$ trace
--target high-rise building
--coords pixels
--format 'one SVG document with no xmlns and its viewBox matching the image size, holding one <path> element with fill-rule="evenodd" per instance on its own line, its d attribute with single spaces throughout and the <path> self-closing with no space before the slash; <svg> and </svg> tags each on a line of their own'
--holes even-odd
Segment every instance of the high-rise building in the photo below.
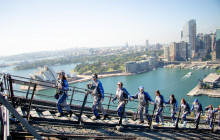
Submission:
<svg viewBox="0 0 220 140">
<path fill-rule="evenodd" d="M 220 61 L 220 28 L 216 29 L 216 60 L 219 61 Z"/>
<path fill-rule="evenodd" d="M 212 52 L 215 51 L 216 45 L 216 35 L 212 33 L 211 34 L 211 48 Z"/>
<path fill-rule="evenodd" d="M 197 56 L 201 58 L 201 57 L 205 57 L 205 48 L 203 40 L 204 40 L 203 37 L 204 39 L 203 33 L 199 33 L 197 36 L 196 41 L 196 45 L 197 51 L 196 49 L 197 55 Z"/>
<path fill-rule="evenodd" d="M 176 59 L 176 49 L 177 45 L 176 42 L 172 42 L 171 44 L 170 42 L 169 49 L 169 57 L 171 61 L 175 61 Z"/>
<path fill-rule="evenodd" d="M 149 40 L 146 40 L 145 44 L 146 48 L 149 48 Z"/>
<path fill-rule="evenodd" d="M 196 52 L 196 20 L 191 20 L 189 21 L 183 25 L 183 29 L 181 33 L 181 40 L 187 42 L 188 44 L 188 57 L 190 58 L 194 58 L 194 56 Z"/>
<path fill-rule="evenodd" d="M 211 49 L 211 38 L 210 34 L 205 34 L 203 38 L 203 40 L 205 51 L 205 55 L 206 57 L 209 53 L 210 55 Z"/>
<path fill-rule="evenodd" d="M 165 61 L 169 61 L 170 60 L 169 57 L 169 47 L 168 46 L 164 46 L 164 59 Z"/>
<path fill-rule="evenodd" d="M 176 60 L 179 61 L 187 61 L 188 59 L 188 43 L 183 41 L 178 43 L 177 42 L 176 50 L 177 48 L 176 55 Z"/>
</svg>

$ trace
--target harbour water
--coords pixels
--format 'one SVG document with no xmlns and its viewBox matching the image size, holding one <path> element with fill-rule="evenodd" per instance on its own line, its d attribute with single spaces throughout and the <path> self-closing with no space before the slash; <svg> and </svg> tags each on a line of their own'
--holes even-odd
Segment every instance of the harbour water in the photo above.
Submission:
<svg viewBox="0 0 220 140">
<path fill-rule="evenodd" d="M 187 96 L 187 93 L 191 91 L 198 83 L 198 80 L 202 78 L 210 73 L 215 72 L 215 70 L 206 69 L 202 70 L 194 69 L 195 70 L 183 69 L 174 69 L 158 68 L 158 69 L 144 73 L 140 74 L 127 76 L 109 77 L 100 79 L 104 87 L 105 93 L 112 93 L 114 96 L 118 81 L 122 81 L 125 87 L 131 95 L 135 94 L 137 92 L 140 85 L 144 86 L 146 91 L 150 94 L 151 97 L 154 101 L 155 95 L 155 91 L 159 89 L 161 93 L 167 101 L 169 98 L 170 94 L 174 94 L 177 99 L 179 103 L 182 98 L 187 99 L 185 100 L 191 104 L 196 98 L 202 103 L 203 107 L 207 106 L 207 105 L 211 104 L 216 108 L 220 103 L 220 98 L 214 98 L 206 96 L 195 96 L 193 97 Z M 28 77 L 30 73 L 34 73 L 38 69 L 33 69 L 18 71 L 14 71 L 12 66 L 10 67 L 0 68 L 0 72 L 8 73 L 21 76 Z M 55 71 L 61 70 L 65 70 L 67 74 L 71 72 L 69 71 L 74 68 L 77 64 L 72 64 L 70 65 L 65 65 L 53 66 Z M 54 95 L 55 91 L 54 89 L 48 89 L 43 91 L 38 91 L 37 94 L 50 95 Z M 76 83 L 70 85 L 75 87 L 85 88 L 87 82 L 80 83 Z M 137 103 L 129 102 L 127 106 L 136 108 L 138 105 Z M 78 95 L 74 95 L 74 99 L 81 99 L 85 96 L 76 94 Z M 192 72 L 192 75 L 185 78 L 184 76 L 190 72 Z M 92 98 L 88 97 L 88 102 L 92 102 Z M 108 100 L 105 100 L 104 103 L 108 105 Z M 91 103 L 86 104 L 91 106 Z M 36 94 L 36 99 L 38 97 Z M 55 99 L 50 99 L 53 100 Z"/>
</svg>

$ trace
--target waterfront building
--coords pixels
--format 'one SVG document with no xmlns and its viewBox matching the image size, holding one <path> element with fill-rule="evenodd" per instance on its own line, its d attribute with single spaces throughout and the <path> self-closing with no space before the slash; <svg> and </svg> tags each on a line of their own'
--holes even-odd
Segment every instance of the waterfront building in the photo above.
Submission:
<svg viewBox="0 0 220 140">
<path fill-rule="evenodd" d="M 39 67 L 38 70 L 40 70 L 34 73 L 35 74 L 30 74 L 31 79 L 33 80 L 37 80 L 51 82 L 56 82 L 57 76 L 56 72 L 54 71 L 52 67 L 45 65 L 44 68 Z"/>
<path fill-rule="evenodd" d="M 188 61 L 188 51 L 189 53 L 188 48 L 188 43 L 183 41 L 178 43 L 177 42 L 177 47 L 176 60 L 179 61 Z"/>
<path fill-rule="evenodd" d="M 147 58 L 149 62 L 149 66 L 154 67 L 155 67 L 155 66 L 157 63 L 157 58 L 155 57 L 149 57 Z"/>
<path fill-rule="evenodd" d="M 187 22 L 183 25 L 183 29 L 181 33 L 181 40 L 187 42 L 188 44 L 188 56 L 191 60 L 192 57 L 193 59 L 196 51 L 196 20 L 191 20 Z"/>
<path fill-rule="evenodd" d="M 172 42 L 171 44 L 170 42 L 169 49 L 169 57 L 171 61 L 175 61 L 176 59 L 177 43 L 176 42 Z"/>
<path fill-rule="evenodd" d="M 149 61 L 145 60 L 141 60 L 143 61 L 136 61 L 138 62 L 133 61 L 129 62 L 125 62 L 125 73 L 135 73 L 147 71 L 149 68 Z"/>
<path fill-rule="evenodd" d="M 220 79 L 220 75 L 219 75 L 215 73 L 210 73 L 208 76 L 203 79 L 203 82 L 204 84 L 209 86 L 213 88 L 214 87 L 219 87 Z"/>
<path fill-rule="evenodd" d="M 141 60 L 143 61 L 138 61 L 136 62 L 137 66 L 137 71 L 140 72 L 146 71 L 149 67 L 149 61 L 145 60 Z"/>
<path fill-rule="evenodd" d="M 130 61 L 132 62 L 125 62 L 125 73 L 136 73 L 137 71 L 137 66 L 135 61 Z"/>
<path fill-rule="evenodd" d="M 219 28 L 217 29 L 216 30 L 216 60 L 220 61 L 220 28 Z"/>
<path fill-rule="evenodd" d="M 170 61 L 169 56 L 169 46 L 165 45 L 167 46 L 164 46 L 164 61 Z"/>
</svg>

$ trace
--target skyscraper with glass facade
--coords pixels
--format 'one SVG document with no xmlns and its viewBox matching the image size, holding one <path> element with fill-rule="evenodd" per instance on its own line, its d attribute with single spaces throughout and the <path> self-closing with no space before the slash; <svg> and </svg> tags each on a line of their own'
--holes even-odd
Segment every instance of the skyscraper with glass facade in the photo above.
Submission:
<svg viewBox="0 0 220 140">
<path fill-rule="evenodd" d="M 191 20 L 187 22 L 183 25 L 183 29 L 181 33 L 181 40 L 188 43 L 188 57 L 191 58 L 189 59 L 194 58 L 194 56 L 196 52 L 195 53 L 196 49 L 196 20 Z"/>
<path fill-rule="evenodd" d="M 216 60 L 220 61 L 220 28 L 219 28 L 217 29 L 216 30 Z"/>
</svg>

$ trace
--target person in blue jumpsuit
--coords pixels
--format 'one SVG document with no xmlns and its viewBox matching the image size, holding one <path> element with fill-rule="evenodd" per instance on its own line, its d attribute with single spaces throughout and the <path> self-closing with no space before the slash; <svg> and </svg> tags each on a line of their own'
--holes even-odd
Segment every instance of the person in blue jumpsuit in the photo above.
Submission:
<svg viewBox="0 0 220 140">
<path fill-rule="evenodd" d="M 199 103 L 198 99 L 194 99 L 196 100 L 194 101 L 192 107 L 191 108 L 191 112 L 194 111 L 195 120 L 195 124 L 197 124 L 200 118 L 200 113 L 203 113 L 203 111 L 201 103 Z"/>
<path fill-rule="evenodd" d="M 189 113 L 190 115 L 190 108 L 189 104 L 184 100 L 186 99 L 181 99 L 181 106 L 182 120 L 184 121 L 182 127 L 186 127 L 187 122 L 186 117 Z"/>
<path fill-rule="evenodd" d="M 92 87 L 94 87 L 92 91 L 91 90 L 92 95 L 94 98 L 92 107 L 92 111 L 94 115 L 94 116 L 91 117 L 92 120 L 96 120 L 101 118 L 99 114 L 98 115 L 98 111 L 97 108 L 101 110 L 102 114 L 104 115 L 103 119 L 104 121 L 107 117 L 108 119 L 108 115 L 102 105 L 102 101 L 104 101 L 104 89 L 102 85 L 101 81 L 98 80 L 98 76 L 95 72 L 93 75 L 92 73 Z"/>
<path fill-rule="evenodd" d="M 160 93 L 160 91 L 158 90 L 156 90 L 155 95 L 156 96 L 155 99 L 155 103 L 154 103 L 156 106 L 156 110 L 155 108 L 156 114 L 156 118 L 157 125 L 158 127 L 159 123 L 161 119 L 161 125 L 164 125 L 164 122 L 162 113 L 164 106 L 163 104 L 165 103 L 164 98 Z"/>
<path fill-rule="evenodd" d="M 138 111 L 140 122 L 139 120 L 140 125 L 142 123 L 144 123 L 144 119 L 143 117 L 144 115 L 148 123 L 150 123 L 150 119 L 151 119 L 148 113 L 149 104 L 149 100 L 152 104 L 154 102 L 151 98 L 149 94 L 145 91 L 144 92 L 144 88 L 145 87 L 141 86 L 137 89 L 139 89 L 139 93 L 138 91 L 135 95 L 131 96 L 132 97 L 131 100 L 135 99 L 139 99 L 139 104 Z"/>
<path fill-rule="evenodd" d="M 175 116 L 177 112 L 178 108 L 178 104 L 176 99 L 174 95 L 172 94 L 171 93 L 170 99 L 166 102 L 164 103 L 166 104 L 170 104 L 171 105 L 170 108 L 172 121 L 172 125 L 175 126 L 176 122 L 176 117 Z"/>
<path fill-rule="evenodd" d="M 215 112 L 218 112 L 218 127 L 220 127 L 220 104 L 217 109 L 216 108 Z"/>
<path fill-rule="evenodd" d="M 69 105 L 68 105 L 66 100 L 67 100 L 68 95 L 67 94 L 68 88 L 69 90 L 68 85 L 67 78 L 65 76 L 65 72 L 61 71 L 60 71 L 56 74 L 58 74 L 58 77 L 56 85 L 57 89 L 57 94 L 58 92 L 59 96 L 57 103 L 57 108 L 59 113 L 59 117 L 60 117 L 64 115 L 62 108 L 62 106 L 65 107 L 68 112 L 69 112 L 71 118 L 73 112 L 70 109 Z"/>
<path fill-rule="evenodd" d="M 219 108 L 215 109 L 214 108 L 212 105 L 208 105 L 210 106 L 205 107 L 205 111 L 206 109 L 208 111 L 207 116 L 207 120 L 206 120 L 212 130 L 214 118 L 214 115 L 217 111 L 219 116 L 220 114 L 219 115 L 220 110 L 219 112 L 220 105 Z M 219 126 L 219 123 L 218 124 Z"/>
<path fill-rule="evenodd" d="M 123 84 L 122 82 L 118 82 L 116 91 L 116 95 L 115 96 L 112 100 L 113 101 L 115 101 L 117 98 L 119 103 L 117 109 L 118 115 L 119 117 L 123 117 L 125 118 L 124 123 L 128 122 L 127 121 L 127 116 L 125 111 L 125 109 L 123 114 L 123 109 L 124 108 L 126 103 L 127 103 L 127 101 L 131 99 L 131 97 L 127 90 L 124 88 L 123 89 Z"/>
</svg>

